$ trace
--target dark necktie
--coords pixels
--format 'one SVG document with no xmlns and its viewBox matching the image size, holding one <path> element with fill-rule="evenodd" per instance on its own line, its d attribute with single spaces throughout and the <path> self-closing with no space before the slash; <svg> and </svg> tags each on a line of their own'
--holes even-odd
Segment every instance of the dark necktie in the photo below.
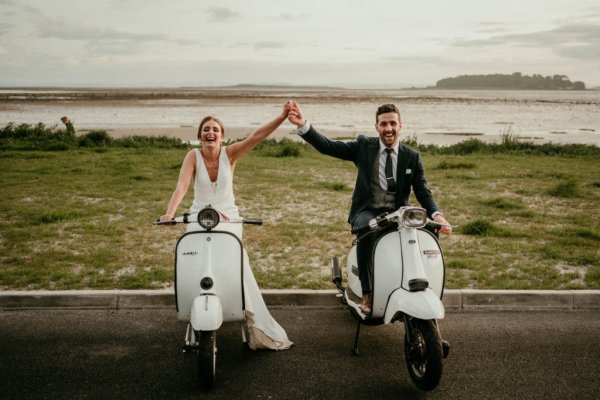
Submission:
<svg viewBox="0 0 600 400">
<path fill-rule="evenodd" d="M 392 153 L 393 149 L 389 148 L 386 148 L 387 155 L 385 167 L 385 171 L 387 184 L 387 188 L 388 192 L 395 192 L 396 190 L 396 183 L 393 176 L 393 165 L 391 153 Z"/>
</svg>

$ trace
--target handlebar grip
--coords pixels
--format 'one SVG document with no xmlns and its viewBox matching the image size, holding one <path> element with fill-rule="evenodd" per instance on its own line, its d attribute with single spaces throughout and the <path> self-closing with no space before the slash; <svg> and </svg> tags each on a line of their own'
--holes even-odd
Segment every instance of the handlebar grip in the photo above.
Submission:
<svg viewBox="0 0 600 400">
<path fill-rule="evenodd" d="M 426 226 L 428 226 L 434 229 L 438 229 L 443 227 L 447 227 L 454 228 L 457 226 L 455 225 L 441 223 L 433 220 L 428 219 Z"/>
<path fill-rule="evenodd" d="M 155 225 L 175 225 L 177 222 L 173 219 L 169 221 L 163 221 L 157 220 L 154 222 L 152 223 Z"/>
<path fill-rule="evenodd" d="M 244 219 L 243 222 L 245 224 L 262 225 L 262 220 L 258 219 Z"/>
<path fill-rule="evenodd" d="M 368 225 L 364 225 L 360 226 L 351 228 L 351 232 L 352 234 L 356 234 L 368 229 L 370 229 L 370 226 Z"/>
</svg>

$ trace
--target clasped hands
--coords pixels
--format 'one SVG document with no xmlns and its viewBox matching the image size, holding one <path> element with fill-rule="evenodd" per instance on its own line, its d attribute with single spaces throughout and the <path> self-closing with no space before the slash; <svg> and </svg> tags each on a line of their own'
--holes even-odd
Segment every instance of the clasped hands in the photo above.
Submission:
<svg viewBox="0 0 600 400">
<path fill-rule="evenodd" d="M 284 104 L 284 114 L 288 113 L 287 116 L 288 121 L 295 125 L 299 128 L 304 125 L 306 121 L 299 106 L 297 102 L 289 100 Z"/>
</svg>

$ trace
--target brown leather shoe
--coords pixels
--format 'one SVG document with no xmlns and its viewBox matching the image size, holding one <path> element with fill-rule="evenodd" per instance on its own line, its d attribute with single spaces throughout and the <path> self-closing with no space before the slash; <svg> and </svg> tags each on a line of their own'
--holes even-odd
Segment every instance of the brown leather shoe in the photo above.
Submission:
<svg viewBox="0 0 600 400">
<path fill-rule="evenodd" d="M 372 309 L 372 295 L 369 293 L 363 295 L 362 303 L 360 306 L 361 311 L 366 315 L 371 315 Z"/>
</svg>

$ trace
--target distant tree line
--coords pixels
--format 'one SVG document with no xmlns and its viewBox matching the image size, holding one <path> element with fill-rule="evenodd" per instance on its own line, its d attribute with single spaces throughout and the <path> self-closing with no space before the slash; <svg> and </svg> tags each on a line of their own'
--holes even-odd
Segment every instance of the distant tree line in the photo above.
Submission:
<svg viewBox="0 0 600 400">
<path fill-rule="evenodd" d="M 522 75 L 519 71 L 512 74 L 469 75 L 462 75 L 457 77 L 441 79 L 436 84 L 436 88 L 451 89 L 478 89 L 483 88 L 506 89 L 554 90 L 586 90 L 585 83 L 581 81 L 571 82 L 566 75 L 543 76 L 538 74 L 530 75 Z"/>
</svg>

